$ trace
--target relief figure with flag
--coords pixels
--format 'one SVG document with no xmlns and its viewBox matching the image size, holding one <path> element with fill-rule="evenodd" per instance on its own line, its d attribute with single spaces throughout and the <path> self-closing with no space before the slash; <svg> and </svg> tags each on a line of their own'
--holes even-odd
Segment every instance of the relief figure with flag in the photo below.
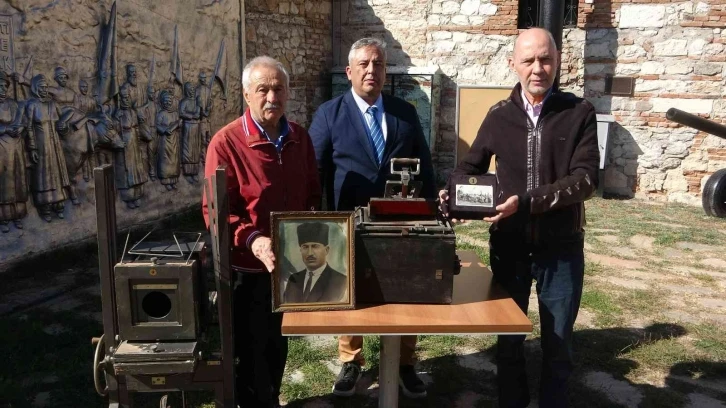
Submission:
<svg viewBox="0 0 726 408">
<path fill-rule="evenodd" d="M 113 118 L 118 122 L 121 138 L 125 145 L 124 149 L 116 151 L 114 166 L 116 186 L 119 191 L 121 200 L 125 202 L 128 208 L 132 209 L 140 207 L 140 199 L 143 195 L 143 186 L 148 180 L 148 175 L 142 157 L 143 142 L 148 142 L 139 131 L 139 124 L 136 112 L 132 107 L 132 103 L 129 86 L 123 85 L 119 93 L 119 108 Z"/>
<path fill-rule="evenodd" d="M 4 72 L 0 71 L 0 164 L 0 214 L 0 231 L 6 233 L 10 231 L 9 222 L 13 223 L 17 229 L 23 229 L 22 220 L 27 214 L 28 187 L 26 173 L 26 161 L 23 119 L 22 110 L 17 102 L 9 97 L 10 85 L 10 79 Z"/>
<path fill-rule="evenodd" d="M 200 135 L 200 107 L 195 96 L 195 88 L 191 82 L 184 83 L 184 99 L 180 102 L 179 109 L 179 115 L 182 121 L 182 130 L 181 134 L 182 150 L 182 155 L 181 159 L 183 174 L 190 183 L 194 183 L 199 180 L 198 176 L 201 145 Z"/>
<path fill-rule="evenodd" d="M 175 189 L 181 172 L 180 159 L 180 143 L 178 130 L 180 123 L 178 111 L 175 110 L 173 104 L 173 96 L 170 90 L 163 90 L 159 97 L 161 109 L 157 114 L 155 123 L 158 137 L 158 147 L 157 176 L 163 185 L 169 190 Z"/>
</svg>

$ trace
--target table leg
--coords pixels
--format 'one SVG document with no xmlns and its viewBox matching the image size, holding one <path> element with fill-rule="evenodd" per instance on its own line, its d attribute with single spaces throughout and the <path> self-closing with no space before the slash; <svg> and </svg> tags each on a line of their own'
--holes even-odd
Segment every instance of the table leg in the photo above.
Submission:
<svg viewBox="0 0 726 408">
<path fill-rule="evenodd" d="M 381 335 L 381 351 L 379 369 L 379 408 L 393 408 L 398 407 L 398 386 L 400 355 L 400 347 L 401 335 Z"/>
</svg>

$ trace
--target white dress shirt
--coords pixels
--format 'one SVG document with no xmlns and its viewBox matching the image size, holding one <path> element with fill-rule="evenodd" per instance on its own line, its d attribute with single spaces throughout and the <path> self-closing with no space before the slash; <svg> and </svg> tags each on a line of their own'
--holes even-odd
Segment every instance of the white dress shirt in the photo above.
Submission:
<svg viewBox="0 0 726 408">
<path fill-rule="evenodd" d="M 313 273 L 312 280 L 312 286 L 310 287 L 310 291 L 312 291 L 314 286 L 319 279 L 323 271 L 324 271 L 328 264 L 326 262 L 326 264 L 319 268 L 313 271 L 312 272 Z M 309 273 L 310 271 L 306 268 L 303 290 L 304 291 L 306 286 L 307 286 L 310 275 Z"/>
<path fill-rule="evenodd" d="M 384 141 L 388 140 L 387 139 L 387 126 L 385 118 L 385 114 L 382 99 L 382 95 L 379 96 L 373 105 L 377 106 L 376 119 L 381 127 L 383 134 Z M 370 138 L 370 125 L 368 122 L 368 115 L 365 114 L 370 105 L 354 92 L 352 88 L 351 89 L 352 95 L 361 113 L 361 116 L 364 121 L 366 132 Z"/>
</svg>

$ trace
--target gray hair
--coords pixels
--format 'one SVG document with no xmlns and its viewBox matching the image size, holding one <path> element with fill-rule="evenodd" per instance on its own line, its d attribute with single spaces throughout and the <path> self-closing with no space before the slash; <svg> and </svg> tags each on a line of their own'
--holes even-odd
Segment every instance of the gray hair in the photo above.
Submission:
<svg viewBox="0 0 726 408">
<path fill-rule="evenodd" d="M 386 52 L 386 43 L 379 39 L 371 37 L 367 37 L 357 40 L 351 47 L 350 51 L 348 55 L 348 63 L 352 64 L 353 59 L 357 50 L 366 47 L 372 46 L 376 47 L 386 61 L 387 57 Z"/>
<path fill-rule="evenodd" d="M 245 67 L 243 71 L 242 80 L 244 90 L 248 90 L 250 83 L 250 75 L 253 70 L 258 67 L 262 66 L 274 68 L 283 74 L 285 78 L 286 89 L 289 89 L 289 75 L 286 70 L 284 66 L 278 61 L 268 56 L 258 56 L 251 60 Z"/>
</svg>

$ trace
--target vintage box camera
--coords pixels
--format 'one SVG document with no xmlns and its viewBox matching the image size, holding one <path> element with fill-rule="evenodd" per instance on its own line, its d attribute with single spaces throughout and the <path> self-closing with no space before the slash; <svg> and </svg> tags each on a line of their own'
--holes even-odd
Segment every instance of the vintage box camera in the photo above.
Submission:
<svg viewBox="0 0 726 408">
<path fill-rule="evenodd" d="M 456 237 L 451 224 L 438 210 L 436 201 L 417 197 L 422 183 L 413 181 L 411 177 L 419 174 L 419 159 L 391 159 L 391 173 L 401 175 L 401 181 L 391 181 L 387 183 L 385 197 L 371 199 L 367 207 L 359 209 L 356 214 L 355 266 L 356 303 L 416 303 L 451 304 L 453 293 L 453 276 L 459 273 L 460 265 L 456 252 Z"/>
</svg>

